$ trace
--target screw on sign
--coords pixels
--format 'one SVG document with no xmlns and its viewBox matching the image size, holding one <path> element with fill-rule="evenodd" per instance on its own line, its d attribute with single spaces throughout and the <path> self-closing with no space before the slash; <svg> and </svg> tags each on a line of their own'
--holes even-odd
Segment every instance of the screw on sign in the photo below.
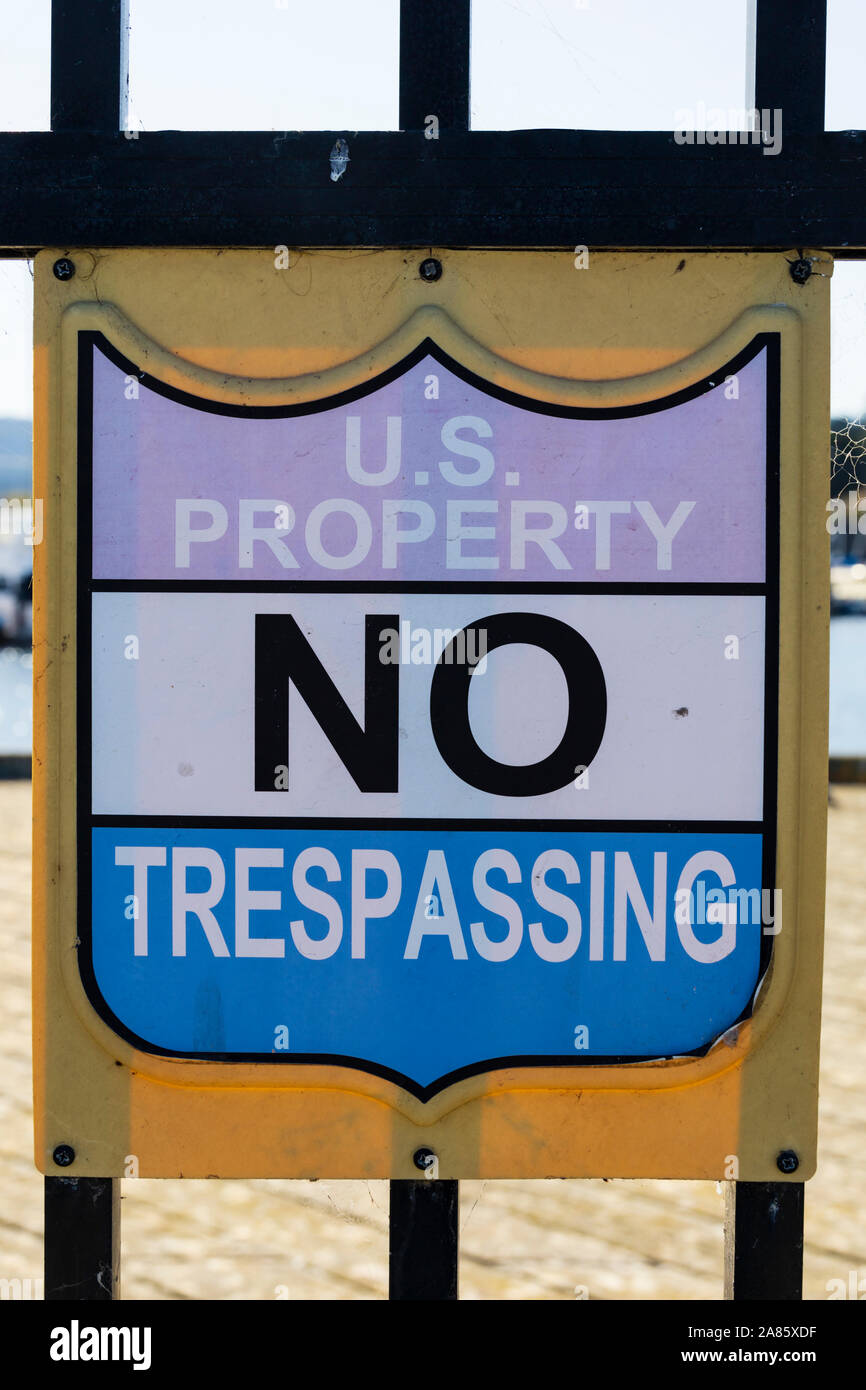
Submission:
<svg viewBox="0 0 866 1390">
<path fill-rule="evenodd" d="M 801 256 L 789 263 L 791 277 L 797 285 L 803 285 L 812 275 L 813 269 L 811 260 Z"/>
<path fill-rule="evenodd" d="M 416 1168 L 420 1169 L 427 1178 L 434 1178 L 438 1176 L 438 1157 L 434 1151 L 428 1148 L 420 1148 L 413 1154 L 413 1162 Z"/>
</svg>

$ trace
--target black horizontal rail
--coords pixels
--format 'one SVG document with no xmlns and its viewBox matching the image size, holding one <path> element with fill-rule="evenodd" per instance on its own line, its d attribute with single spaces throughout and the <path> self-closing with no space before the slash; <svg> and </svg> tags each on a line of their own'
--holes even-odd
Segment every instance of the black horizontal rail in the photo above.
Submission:
<svg viewBox="0 0 866 1390">
<path fill-rule="evenodd" d="M 781 113 L 782 148 L 773 155 L 760 143 L 680 144 L 672 132 L 537 130 L 490 132 L 469 129 L 469 0 L 403 0 L 401 8 L 400 132 L 124 132 L 126 0 L 53 0 L 52 22 L 52 132 L 0 133 L 0 251 L 16 255 L 43 246 L 406 245 L 775 248 L 818 246 L 843 255 L 866 247 L 866 131 L 823 132 L 826 0 L 758 0 L 755 38 L 755 98 L 758 108 Z M 339 181 L 330 178 L 330 154 L 338 135 L 348 142 L 350 159 Z M 440 122 L 437 140 L 424 125 L 432 115 Z"/>
<path fill-rule="evenodd" d="M 761 145 L 679 145 L 671 132 L 515 131 L 511 132 L 453 132 L 437 141 L 425 139 L 423 131 L 346 133 L 351 159 L 341 181 L 331 181 L 329 158 L 337 133 L 142 132 L 139 138 L 71 131 L 0 134 L 0 246 L 30 248 L 46 245 L 333 245 L 620 246 L 787 247 L 866 248 L 866 132 L 829 132 L 803 136 L 776 155 L 764 155 Z"/>
</svg>

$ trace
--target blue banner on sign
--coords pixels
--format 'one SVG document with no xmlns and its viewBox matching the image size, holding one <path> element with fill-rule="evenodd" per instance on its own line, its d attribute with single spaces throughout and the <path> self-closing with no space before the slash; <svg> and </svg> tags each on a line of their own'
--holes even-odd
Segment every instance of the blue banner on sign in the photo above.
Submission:
<svg viewBox="0 0 866 1390">
<path fill-rule="evenodd" d="M 449 1079 L 497 1064 L 678 1055 L 700 1050 L 736 1022 L 748 1005 L 759 978 L 762 932 L 775 933 L 781 924 L 771 893 L 762 893 L 760 834 L 563 831 L 194 829 L 94 828 L 92 958 L 96 986 L 117 1020 L 148 1049 L 184 1055 L 343 1061 L 401 1079 L 419 1094 L 431 1093 Z"/>
</svg>

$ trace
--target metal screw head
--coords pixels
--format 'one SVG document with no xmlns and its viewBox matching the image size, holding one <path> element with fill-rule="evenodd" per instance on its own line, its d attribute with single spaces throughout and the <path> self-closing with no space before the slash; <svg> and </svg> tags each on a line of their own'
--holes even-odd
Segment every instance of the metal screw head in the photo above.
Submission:
<svg viewBox="0 0 866 1390">
<path fill-rule="evenodd" d="M 53 264 L 53 273 L 58 280 L 65 281 L 71 279 L 75 273 L 75 266 L 73 261 L 69 258 L 65 257 L 61 257 Z"/>
<path fill-rule="evenodd" d="M 443 271 L 442 264 L 438 259 L 430 257 L 423 260 L 419 267 L 419 274 L 422 279 L 429 282 L 437 281 L 441 278 Z"/>
<path fill-rule="evenodd" d="M 415 1151 L 413 1158 L 414 1165 L 420 1170 L 425 1171 L 429 1168 L 436 1158 L 435 1152 L 425 1146 Z"/>
<path fill-rule="evenodd" d="M 64 1167 L 71 1165 L 75 1159 L 75 1151 L 69 1144 L 61 1144 L 55 1147 L 52 1157 L 54 1162 L 57 1166 Z"/>
<path fill-rule="evenodd" d="M 812 266 L 810 260 L 803 258 L 799 258 L 789 263 L 790 264 L 790 274 L 795 283 L 802 285 L 809 279 L 812 273 Z"/>
<path fill-rule="evenodd" d="M 799 1166 L 799 1159 L 796 1153 L 791 1150 L 784 1150 L 779 1153 L 776 1160 L 777 1167 L 782 1172 L 788 1174 L 795 1172 Z"/>
</svg>

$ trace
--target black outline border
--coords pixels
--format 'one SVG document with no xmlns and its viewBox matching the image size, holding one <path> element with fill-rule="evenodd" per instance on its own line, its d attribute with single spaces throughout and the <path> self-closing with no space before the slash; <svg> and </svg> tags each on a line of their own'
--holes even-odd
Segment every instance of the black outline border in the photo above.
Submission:
<svg viewBox="0 0 866 1390">
<path fill-rule="evenodd" d="M 522 1067 L 622 1066 L 673 1060 L 673 1056 L 513 1056 L 489 1058 L 452 1071 L 424 1087 L 398 1071 L 361 1059 L 338 1054 L 192 1053 L 158 1048 L 127 1029 L 103 998 L 93 971 L 91 830 L 99 826 L 243 826 L 277 829 L 304 825 L 312 828 L 427 829 L 527 828 L 527 821 L 458 819 L 434 821 L 225 817 L 125 817 L 92 815 L 92 594 L 97 591 L 186 592 L 518 592 L 522 593 L 745 594 L 765 597 L 765 643 L 763 820 L 759 822 L 557 821 L 559 831 L 618 829 L 762 834 L 762 887 L 775 887 L 778 770 L 781 338 L 779 331 L 758 333 L 727 364 L 692 385 L 648 402 L 618 407 L 573 407 L 534 400 L 484 380 L 453 359 L 429 337 L 380 375 L 320 401 L 278 406 L 242 406 L 216 401 L 175 388 L 139 369 L 97 330 L 78 331 L 77 432 L 77 627 L 76 796 L 78 965 L 85 992 L 97 1015 L 119 1036 L 144 1054 L 186 1061 L 210 1061 L 235 1064 L 340 1066 L 382 1077 L 425 1102 L 462 1079 L 494 1071 Z M 524 410 L 569 419 L 618 419 L 658 413 L 697 398 L 720 385 L 763 351 L 767 351 L 766 408 L 765 584 L 601 583 L 378 583 L 347 581 L 326 584 L 299 582 L 106 581 L 92 579 L 93 352 L 96 347 L 122 371 L 164 398 L 210 413 L 246 418 L 288 418 L 323 412 L 371 395 L 428 356 L 482 393 Z M 725 1031 L 750 1018 L 770 962 L 774 937 L 765 935 L 762 927 L 758 977 L 746 1007 Z M 705 1057 L 722 1035 L 716 1033 L 705 1045 L 678 1056 Z"/>
</svg>

